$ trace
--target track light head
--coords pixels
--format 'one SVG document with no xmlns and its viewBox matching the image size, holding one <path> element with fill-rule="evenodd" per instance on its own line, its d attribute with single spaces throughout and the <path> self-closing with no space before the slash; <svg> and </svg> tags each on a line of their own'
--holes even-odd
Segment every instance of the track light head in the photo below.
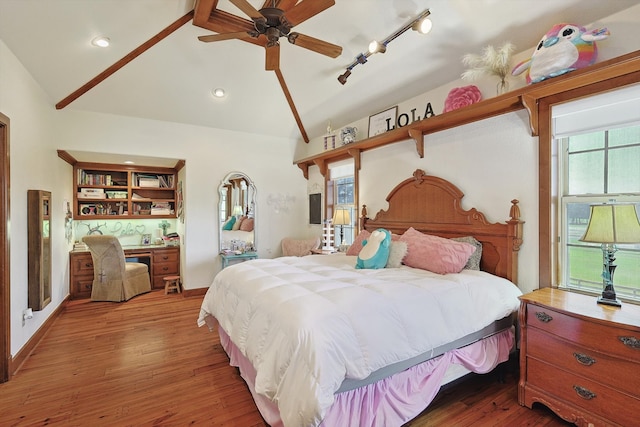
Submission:
<svg viewBox="0 0 640 427">
<path fill-rule="evenodd" d="M 338 81 L 343 85 L 346 83 L 347 79 L 351 74 L 351 72 L 350 70 L 346 70 L 345 73 L 344 73 L 338 77 Z"/>
</svg>

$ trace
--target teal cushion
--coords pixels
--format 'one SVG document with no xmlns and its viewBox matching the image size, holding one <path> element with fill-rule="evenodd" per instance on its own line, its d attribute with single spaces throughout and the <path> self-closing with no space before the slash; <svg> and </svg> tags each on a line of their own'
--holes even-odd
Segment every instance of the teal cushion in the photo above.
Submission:
<svg viewBox="0 0 640 427">
<path fill-rule="evenodd" d="M 231 231 L 236 221 L 236 220 L 235 216 L 233 216 L 224 224 L 222 229 L 226 231 Z"/>
</svg>

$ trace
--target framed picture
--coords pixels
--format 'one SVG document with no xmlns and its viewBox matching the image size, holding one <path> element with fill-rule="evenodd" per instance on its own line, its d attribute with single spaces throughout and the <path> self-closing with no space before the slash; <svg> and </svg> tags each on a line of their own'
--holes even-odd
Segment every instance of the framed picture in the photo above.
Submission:
<svg viewBox="0 0 640 427">
<path fill-rule="evenodd" d="M 144 245 L 150 245 L 151 243 L 151 234 L 144 234 L 142 235 L 141 244 Z"/>
<path fill-rule="evenodd" d="M 387 119 L 391 125 L 395 125 L 397 118 L 397 111 L 399 107 L 395 106 L 391 108 L 370 116 L 369 121 L 368 137 L 372 137 L 387 132 Z"/>
</svg>

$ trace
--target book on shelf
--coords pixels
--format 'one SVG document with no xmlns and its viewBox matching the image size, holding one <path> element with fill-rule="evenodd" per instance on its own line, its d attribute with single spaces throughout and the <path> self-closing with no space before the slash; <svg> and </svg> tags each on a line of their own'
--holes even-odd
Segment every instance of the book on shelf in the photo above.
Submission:
<svg viewBox="0 0 640 427">
<path fill-rule="evenodd" d="M 87 193 L 79 192 L 77 196 L 78 199 L 101 199 L 105 198 L 105 194 L 103 193 Z"/>
<path fill-rule="evenodd" d="M 173 188 L 174 176 L 170 174 L 154 174 L 136 173 L 132 173 L 132 180 L 135 186 L 149 188 Z"/>
</svg>

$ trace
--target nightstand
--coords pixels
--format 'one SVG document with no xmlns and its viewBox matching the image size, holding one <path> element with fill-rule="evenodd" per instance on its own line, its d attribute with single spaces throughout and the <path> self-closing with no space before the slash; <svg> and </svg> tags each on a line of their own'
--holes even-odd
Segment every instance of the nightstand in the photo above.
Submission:
<svg viewBox="0 0 640 427">
<path fill-rule="evenodd" d="M 219 253 L 222 261 L 222 270 L 231 264 L 255 259 L 259 258 L 257 252 L 244 252 L 246 253 L 237 254 L 231 253 L 232 254 Z"/>
<path fill-rule="evenodd" d="M 519 316 L 521 336 L 520 361 L 520 379 L 518 387 L 519 404 L 531 408 L 534 402 L 541 402 L 561 417 L 580 426 L 602 425 L 629 426 L 638 424 L 636 408 L 640 407 L 640 306 L 625 302 L 621 308 L 596 304 L 597 296 L 589 296 L 555 289 L 545 288 L 522 296 Z"/>
</svg>

